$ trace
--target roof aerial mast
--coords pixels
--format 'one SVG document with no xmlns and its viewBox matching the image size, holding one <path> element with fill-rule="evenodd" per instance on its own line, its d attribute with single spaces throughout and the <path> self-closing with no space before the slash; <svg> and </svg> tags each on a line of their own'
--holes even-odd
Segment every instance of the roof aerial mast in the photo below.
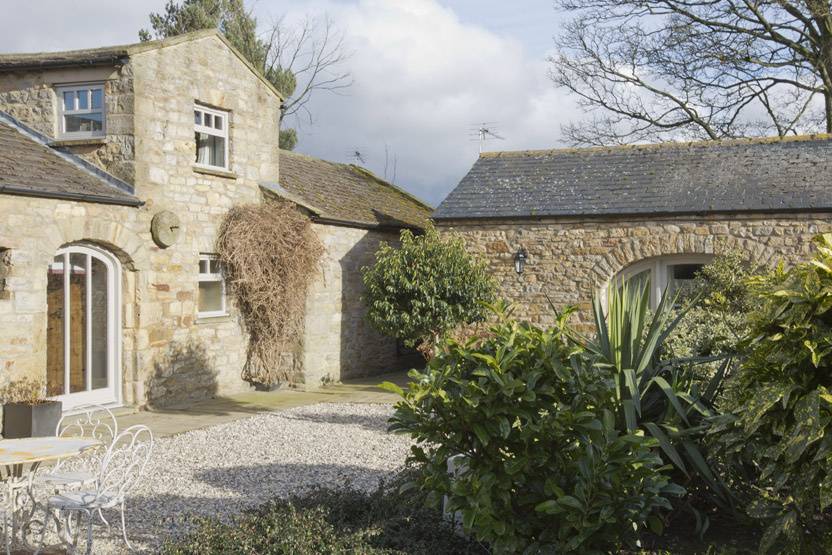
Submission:
<svg viewBox="0 0 832 555">
<path fill-rule="evenodd" d="M 496 132 L 495 126 L 498 122 L 482 122 L 477 124 L 472 127 L 470 135 L 473 141 L 479 141 L 479 150 L 480 154 L 483 152 L 486 141 L 493 139 L 502 140 L 506 140 Z"/>
</svg>

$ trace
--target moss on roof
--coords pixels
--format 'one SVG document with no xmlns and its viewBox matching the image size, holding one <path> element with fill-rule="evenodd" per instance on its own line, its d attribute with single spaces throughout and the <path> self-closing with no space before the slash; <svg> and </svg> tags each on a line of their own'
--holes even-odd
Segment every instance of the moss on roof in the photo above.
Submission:
<svg viewBox="0 0 832 555">
<path fill-rule="evenodd" d="M 322 219 L 370 227 L 423 227 L 430 216 L 432 208 L 416 197 L 375 175 L 367 169 L 355 165 L 336 163 L 289 151 L 280 151 L 280 186 L 291 195 L 301 200 L 304 205 Z"/>
</svg>

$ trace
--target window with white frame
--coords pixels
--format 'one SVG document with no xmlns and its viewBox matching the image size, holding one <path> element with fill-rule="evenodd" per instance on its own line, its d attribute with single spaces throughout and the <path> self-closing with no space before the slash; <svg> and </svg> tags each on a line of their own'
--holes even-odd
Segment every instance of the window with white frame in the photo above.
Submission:
<svg viewBox="0 0 832 555">
<path fill-rule="evenodd" d="M 713 259 L 713 255 L 703 254 L 693 255 L 670 255 L 650 258 L 634 263 L 623 270 L 612 280 L 612 284 L 620 284 L 625 282 L 641 285 L 645 282 L 649 284 L 650 294 L 650 307 L 656 309 L 665 291 L 672 295 L 682 291 L 690 286 L 697 273 Z M 602 292 L 602 297 L 606 296 L 606 288 Z"/>
<path fill-rule="evenodd" d="M 58 136 L 66 139 L 100 137 L 105 135 L 105 106 L 104 83 L 88 83 L 86 84 L 56 86 L 56 91 L 58 98 Z"/>
<path fill-rule="evenodd" d="M 206 317 L 221 316 L 226 314 L 226 297 L 225 284 L 222 273 L 221 263 L 215 255 L 201 254 L 199 261 L 198 317 Z"/>
<path fill-rule="evenodd" d="M 212 109 L 199 105 L 194 106 L 194 116 L 196 151 L 196 165 L 209 168 L 228 169 L 228 112 Z"/>
</svg>

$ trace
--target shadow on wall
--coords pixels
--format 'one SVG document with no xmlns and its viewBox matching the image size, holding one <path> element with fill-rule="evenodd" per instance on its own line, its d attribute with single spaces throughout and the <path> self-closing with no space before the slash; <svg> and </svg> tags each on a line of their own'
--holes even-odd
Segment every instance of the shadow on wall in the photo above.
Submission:
<svg viewBox="0 0 832 555">
<path fill-rule="evenodd" d="M 172 341 L 165 352 L 159 355 L 154 363 L 154 373 L 146 380 L 147 406 L 153 408 L 167 408 L 186 405 L 216 396 L 218 390 L 217 373 L 211 363 L 204 345 L 200 342 L 192 339 L 186 342 Z"/>
<path fill-rule="evenodd" d="M 403 369 L 408 369 L 419 365 L 421 357 L 400 349 L 395 339 L 384 335 L 375 330 L 365 318 L 366 310 L 363 300 L 364 289 L 361 268 L 374 263 L 374 256 L 381 242 L 392 244 L 398 244 L 398 230 L 377 231 L 373 230 L 365 234 L 339 261 L 341 270 L 340 380 L 370 376 Z M 384 217 L 386 222 L 402 224 L 397 220 Z"/>
</svg>

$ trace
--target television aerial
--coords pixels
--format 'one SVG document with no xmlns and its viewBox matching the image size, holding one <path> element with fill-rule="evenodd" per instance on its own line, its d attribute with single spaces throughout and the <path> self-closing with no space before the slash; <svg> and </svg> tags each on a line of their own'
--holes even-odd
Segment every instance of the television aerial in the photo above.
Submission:
<svg viewBox="0 0 832 555">
<path fill-rule="evenodd" d="M 471 130 L 471 135 L 472 140 L 479 142 L 479 152 L 482 153 L 484 149 L 486 142 L 493 139 L 501 140 L 505 140 L 505 138 L 497 133 L 495 127 L 498 122 L 480 122 L 482 123 L 475 124 Z"/>
</svg>

